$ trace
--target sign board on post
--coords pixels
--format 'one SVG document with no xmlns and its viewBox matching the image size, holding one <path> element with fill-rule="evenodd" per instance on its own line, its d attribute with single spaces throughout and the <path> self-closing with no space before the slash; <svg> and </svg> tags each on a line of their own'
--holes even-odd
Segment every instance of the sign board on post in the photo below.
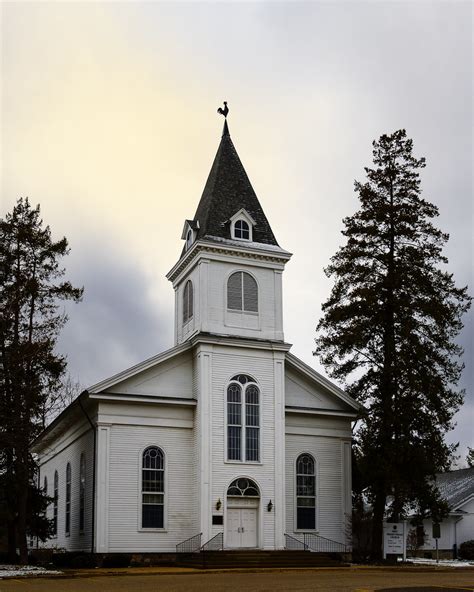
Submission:
<svg viewBox="0 0 474 592">
<path fill-rule="evenodd" d="M 406 554 L 405 527 L 405 523 L 384 523 L 383 529 L 384 531 L 384 545 L 383 550 L 384 560 L 389 555 L 402 555 L 405 560 Z"/>
<path fill-rule="evenodd" d="M 438 539 L 441 537 L 440 530 L 440 524 L 438 523 L 433 523 L 432 526 L 432 537 L 436 539 Z"/>
</svg>

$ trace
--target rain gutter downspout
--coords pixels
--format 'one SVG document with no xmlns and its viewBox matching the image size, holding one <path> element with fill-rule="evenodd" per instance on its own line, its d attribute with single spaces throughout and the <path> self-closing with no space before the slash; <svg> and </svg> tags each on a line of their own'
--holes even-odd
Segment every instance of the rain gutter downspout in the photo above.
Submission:
<svg viewBox="0 0 474 592">
<path fill-rule="evenodd" d="M 78 399 L 79 405 L 81 409 L 86 417 L 93 431 L 93 462 L 92 485 L 92 500 L 91 533 L 91 554 L 95 553 L 94 552 L 95 534 L 95 508 L 96 502 L 95 498 L 96 488 L 96 456 L 97 440 L 96 433 L 97 435 L 96 425 L 92 421 L 89 415 L 83 405 L 80 396 Z M 88 394 L 87 391 L 83 391 L 84 394 Z"/>
</svg>

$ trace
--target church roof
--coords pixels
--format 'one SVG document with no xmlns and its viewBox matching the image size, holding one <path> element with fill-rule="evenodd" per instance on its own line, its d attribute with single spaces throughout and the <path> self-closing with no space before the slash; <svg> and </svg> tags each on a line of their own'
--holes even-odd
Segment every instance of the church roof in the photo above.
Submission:
<svg viewBox="0 0 474 592">
<path fill-rule="evenodd" d="M 438 474 L 436 476 L 436 483 L 442 496 L 448 503 L 451 510 L 455 510 L 460 506 L 462 506 L 466 501 L 474 496 L 474 467 L 456 470 Z"/>
<path fill-rule="evenodd" d="M 215 237 L 227 239 L 231 239 L 230 226 L 230 218 L 241 209 L 245 209 L 256 222 L 253 231 L 253 242 L 279 246 L 231 139 L 227 122 L 225 120 L 221 141 L 194 217 L 193 221 L 195 225 L 199 223 L 199 227 L 196 238 L 206 238 L 212 241 Z"/>
</svg>

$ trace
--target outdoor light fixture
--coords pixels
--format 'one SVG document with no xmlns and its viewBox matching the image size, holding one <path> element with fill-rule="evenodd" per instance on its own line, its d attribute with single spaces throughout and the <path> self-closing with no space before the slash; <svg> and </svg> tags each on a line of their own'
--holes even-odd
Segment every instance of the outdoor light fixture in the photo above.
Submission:
<svg viewBox="0 0 474 592">
<path fill-rule="evenodd" d="M 272 511 L 273 505 L 272 501 L 270 500 L 267 506 L 267 511 L 270 512 Z"/>
<path fill-rule="evenodd" d="M 220 497 L 216 503 L 216 510 L 220 510 L 220 509 L 222 505 L 222 501 L 221 503 Z"/>
</svg>

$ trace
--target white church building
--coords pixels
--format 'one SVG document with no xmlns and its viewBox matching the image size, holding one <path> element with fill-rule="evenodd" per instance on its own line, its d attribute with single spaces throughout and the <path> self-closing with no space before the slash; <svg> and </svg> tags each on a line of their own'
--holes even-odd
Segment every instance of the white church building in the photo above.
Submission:
<svg viewBox="0 0 474 592">
<path fill-rule="evenodd" d="M 211 540 L 220 541 L 220 548 L 279 550 L 289 546 L 288 541 L 320 539 L 349 544 L 349 518 L 351 514 L 351 424 L 360 412 L 359 404 L 324 377 L 290 353 L 291 345 L 284 341 L 282 306 L 282 274 L 291 254 L 279 246 L 230 138 L 226 121 L 220 144 L 194 218 L 185 221 L 182 233 L 184 248 L 167 276 L 175 292 L 175 346 L 85 390 L 40 436 L 33 447 L 40 464 L 40 482 L 52 499 L 47 515 L 54 520 L 54 536 L 44 546 L 99 553 L 152 553 L 173 552 L 189 538 L 197 548 Z"/>
</svg>

